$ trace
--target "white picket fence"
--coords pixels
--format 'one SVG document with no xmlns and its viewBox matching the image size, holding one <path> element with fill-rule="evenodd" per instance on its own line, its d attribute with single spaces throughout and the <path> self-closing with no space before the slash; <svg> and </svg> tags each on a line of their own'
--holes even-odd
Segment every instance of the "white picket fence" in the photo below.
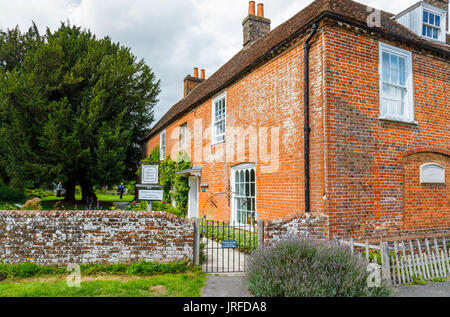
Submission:
<svg viewBox="0 0 450 317">
<path fill-rule="evenodd" d="M 352 253 L 357 252 L 361 257 L 364 250 L 366 261 L 381 264 L 383 279 L 390 284 L 398 285 L 413 282 L 419 280 L 423 280 L 430 281 L 436 279 L 450 277 L 450 266 L 449 249 L 447 245 L 447 239 L 444 237 L 439 240 L 435 238 L 431 246 L 429 239 L 419 240 L 413 240 L 397 242 L 382 242 L 378 245 L 373 245 L 368 242 L 362 243 L 354 242 L 352 238 L 350 241 L 335 239 L 338 243 L 349 247 Z M 376 254 L 371 259 L 370 254 L 370 250 L 375 250 Z"/>
</svg>

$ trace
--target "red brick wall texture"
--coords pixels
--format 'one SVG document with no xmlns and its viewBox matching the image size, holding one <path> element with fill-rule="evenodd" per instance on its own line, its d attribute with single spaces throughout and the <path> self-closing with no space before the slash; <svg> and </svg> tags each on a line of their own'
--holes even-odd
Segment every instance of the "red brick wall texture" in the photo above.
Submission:
<svg viewBox="0 0 450 317">
<path fill-rule="evenodd" d="M 311 145 L 311 210 L 329 217 L 329 235 L 360 237 L 390 236 L 394 233 L 448 229 L 450 220 L 450 162 L 450 62 L 426 50 L 383 38 L 331 21 L 321 22 L 317 35 L 313 39 L 310 55 L 311 85 L 310 89 Z M 230 182 L 230 169 L 235 165 L 248 162 L 256 164 L 257 198 L 257 217 L 268 221 L 304 211 L 303 88 L 304 37 L 298 37 L 287 49 L 254 68 L 223 90 L 227 94 L 226 125 L 226 141 L 212 146 L 210 134 L 212 98 L 203 103 L 167 128 L 167 153 L 174 157 L 179 150 L 179 126 L 187 122 L 189 133 L 187 151 L 195 165 L 203 168 L 200 183 L 209 185 L 206 191 L 199 193 L 201 215 L 218 220 L 230 220 L 230 203 L 226 196 L 217 196 L 214 206 L 206 201 L 212 194 L 226 192 Z M 412 52 L 415 120 L 417 124 L 380 121 L 379 68 L 379 45 L 380 41 Z M 433 162 L 445 165 L 446 185 L 429 185 L 419 184 L 420 165 Z M 230 150 L 238 151 L 240 146 L 245 148 L 245 155 L 230 157 Z M 160 141 L 158 135 L 149 140 L 147 152 Z M 194 126 L 201 126 L 204 133 L 196 135 Z M 252 142 L 259 144 L 256 150 L 250 150 Z"/>
</svg>

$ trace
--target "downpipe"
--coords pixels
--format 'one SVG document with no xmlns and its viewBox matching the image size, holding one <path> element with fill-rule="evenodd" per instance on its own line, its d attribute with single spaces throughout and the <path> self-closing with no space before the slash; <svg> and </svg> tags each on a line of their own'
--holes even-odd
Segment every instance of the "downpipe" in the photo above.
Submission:
<svg viewBox="0 0 450 317">
<path fill-rule="evenodd" d="M 306 40 L 304 46 L 304 168 L 305 190 L 305 213 L 310 213 L 310 171 L 310 132 L 311 132 L 309 116 L 309 88 L 310 84 L 309 63 L 309 54 L 311 46 L 310 42 L 314 36 L 317 32 L 317 24 L 313 23 L 312 27 L 312 31 L 310 35 Z"/>
</svg>

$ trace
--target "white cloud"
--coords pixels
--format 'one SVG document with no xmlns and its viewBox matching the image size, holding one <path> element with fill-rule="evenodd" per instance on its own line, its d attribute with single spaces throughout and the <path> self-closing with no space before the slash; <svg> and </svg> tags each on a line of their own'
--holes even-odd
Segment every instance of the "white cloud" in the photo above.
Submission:
<svg viewBox="0 0 450 317">
<path fill-rule="evenodd" d="M 162 81 L 162 91 L 159 103 L 155 110 L 157 120 L 174 104 L 183 96 L 183 79 L 194 67 L 205 68 L 208 77 L 240 50 L 242 46 L 242 21 L 247 14 L 248 0 L 171 0 L 167 1 L 151 0 L 41 0 L 37 1 L 21 0 L 0 0 L 0 29 L 6 29 L 18 25 L 23 29 L 27 29 L 34 20 L 41 31 L 48 27 L 52 30 L 56 29 L 61 21 L 70 20 L 72 24 L 88 28 L 99 37 L 108 35 L 115 41 L 131 48 L 134 54 L 144 59 Z M 272 20 L 272 29 L 288 19 L 312 2 L 311 0 L 261 0 L 265 5 L 265 15 Z M 399 1 L 383 0 L 358 0 L 362 3 L 393 13 L 397 13 L 417 2 L 417 0 L 403 0 Z"/>
</svg>

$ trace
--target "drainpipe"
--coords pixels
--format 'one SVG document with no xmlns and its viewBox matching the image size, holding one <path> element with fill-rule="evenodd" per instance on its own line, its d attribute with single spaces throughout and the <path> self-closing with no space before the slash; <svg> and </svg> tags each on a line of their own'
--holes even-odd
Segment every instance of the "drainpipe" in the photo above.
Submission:
<svg viewBox="0 0 450 317">
<path fill-rule="evenodd" d="M 317 31 L 317 25 L 315 22 L 312 26 L 312 31 L 310 35 L 305 42 L 304 47 L 304 168 L 305 190 L 305 213 L 310 213 L 310 169 L 309 171 L 310 163 L 310 133 L 311 129 L 309 125 L 309 52 L 311 47 L 310 42 L 313 37 Z"/>
</svg>

